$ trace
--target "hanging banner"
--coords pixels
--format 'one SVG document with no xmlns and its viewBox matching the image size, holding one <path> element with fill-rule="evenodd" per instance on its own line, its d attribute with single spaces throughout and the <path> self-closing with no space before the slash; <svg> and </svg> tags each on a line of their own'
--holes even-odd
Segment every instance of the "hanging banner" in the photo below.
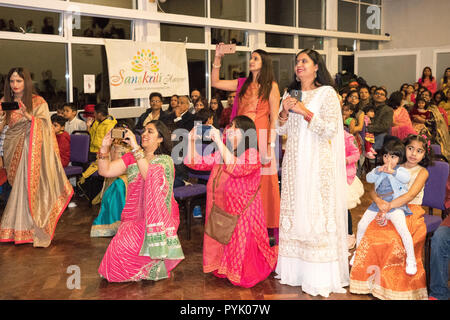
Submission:
<svg viewBox="0 0 450 320">
<path fill-rule="evenodd" d="M 113 40 L 105 40 L 105 47 L 107 55 L 111 99 L 148 98 L 151 92 L 158 92 L 165 96 L 170 96 L 174 94 L 183 95 L 189 95 L 189 88 L 187 58 L 185 44 L 183 43 L 164 43 L 128 42 Z"/>
</svg>

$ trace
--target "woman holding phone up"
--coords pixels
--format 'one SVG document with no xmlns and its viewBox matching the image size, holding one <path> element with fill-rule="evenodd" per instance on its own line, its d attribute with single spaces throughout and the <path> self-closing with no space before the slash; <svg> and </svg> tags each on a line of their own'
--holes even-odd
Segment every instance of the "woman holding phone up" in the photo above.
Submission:
<svg viewBox="0 0 450 320">
<path fill-rule="evenodd" d="M 73 189 L 66 176 L 59 158 L 59 151 L 56 137 L 52 129 L 47 102 L 41 97 L 33 93 L 32 81 L 29 71 L 23 68 L 14 68 L 9 71 L 4 91 L 5 95 L 0 102 L 17 102 L 19 106 L 18 110 L 4 111 L 7 115 L 3 117 L 0 123 L 0 132 L 6 124 L 9 128 L 5 135 L 4 148 L 4 159 L 8 180 L 12 188 L 9 198 L 0 223 L 0 242 L 33 243 L 33 247 L 48 247 L 53 237 L 58 219 L 68 204 L 73 194 Z"/>
<path fill-rule="evenodd" d="M 277 167 L 275 157 L 275 143 L 277 135 L 275 129 L 278 113 L 280 97 L 279 89 L 274 77 L 270 56 L 263 50 L 258 49 L 252 52 L 249 64 L 250 75 L 246 78 L 241 78 L 233 80 L 219 80 L 219 70 L 221 66 L 221 60 L 224 54 L 223 47 L 227 48 L 223 43 L 216 45 L 215 57 L 211 74 L 212 86 L 218 89 L 228 91 L 236 91 L 236 95 L 230 120 L 237 116 L 243 115 L 249 117 L 255 124 L 257 132 L 258 147 L 261 158 L 262 167 L 261 172 L 261 191 L 263 202 L 263 207 L 266 219 L 267 228 L 274 229 L 274 237 L 278 238 L 278 233 L 280 206 L 280 202 Z"/>
</svg>

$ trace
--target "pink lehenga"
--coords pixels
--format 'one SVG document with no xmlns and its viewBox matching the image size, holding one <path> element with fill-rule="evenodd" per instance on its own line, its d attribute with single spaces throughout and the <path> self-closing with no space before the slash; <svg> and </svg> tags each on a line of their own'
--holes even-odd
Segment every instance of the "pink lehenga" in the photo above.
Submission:
<svg viewBox="0 0 450 320">
<path fill-rule="evenodd" d="M 212 194 L 213 182 L 222 170 L 219 180 L 216 184 L 215 193 L 215 204 L 224 210 L 231 214 L 240 216 L 229 244 L 223 245 L 205 233 L 203 247 L 203 273 L 213 273 L 216 277 L 227 278 L 235 285 L 249 288 L 266 279 L 275 268 L 278 254 L 278 246 L 270 247 L 265 216 L 262 204 L 261 193 L 258 189 L 261 179 L 259 153 L 254 149 L 249 149 L 238 158 L 237 163 L 232 165 L 222 164 L 219 152 L 203 157 L 197 155 L 193 164 L 186 157 L 184 163 L 189 167 L 195 170 L 206 171 L 212 171 L 207 186 L 206 221 L 207 223 L 212 207 Z M 256 197 L 247 209 L 243 210 L 254 195 L 257 191 Z"/>
<path fill-rule="evenodd" d="M 50 119 L 48 106 L 45 100 L 36 94 L 32 96 L 32 120 L 28 121 L 20 111 L 11 111 L 8 123 L 9 127 L 5 135 L 4 148 L 4 159 L 8 180 L 12 187 L 11 193 L 1 219 L 0 228 L 0 242 L 32 243 L 34 247 L 48 247 L 52 241 L 57 223 L 73 195 L 73 189 L 66 176 L 59 157 L 59 149 Z"/>
<path fill-rule="evenodd" d="M 116 234 L 110 243 L 102 260 L 98 271 L 102 277 L 111 282 L 120 282 L 146 280 L 160 280 L 170 277 L 170 272 L 185 258 L 177 234 L 179 223 L 179 212 L 178 205 L 173 196 L 174 166 L 172 159 L 166 155 L 159 155 L 150 162 L 146 179 L 143 179 L 132 153 L 128 153 L 121 157 L 127 167 L 128 187 L 126 203 L 121 216 L 121 223 Z"/>
</svg>

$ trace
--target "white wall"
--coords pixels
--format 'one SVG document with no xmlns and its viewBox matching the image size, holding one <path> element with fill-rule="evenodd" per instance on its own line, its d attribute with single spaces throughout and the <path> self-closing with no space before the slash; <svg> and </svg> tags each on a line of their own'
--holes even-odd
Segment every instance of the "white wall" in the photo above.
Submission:
<svg viewBox="0 0 450 320">
<path fill-rule="evenodd" d="M 390 34 L 393 39 L 389 42 L 383 42 L 381 49 L 394 49 L 437 46 L 445 46 L 450 44 L 450 35 L 448 23 L 450 19 L 449 15 L 450 11 L 450 0 L 383 0 L 382 18 L 384 27 L 384 32 Z"/>
<path fill-rule="evenodd" d="M 383 0 L 382 20 L 384 32 L 391 35 L 392 40 L 387 42 L 380 42 L 379 50 L 390 49 L 397 49 L 401 50 L 408 49 L 412 51 L 420 51 L 418 67 L 417 73 L 421 76 L 422 70 L 425 66 L 430 66 L 438 81 L 442 76 L 441 70 L 436 70 L 435 51 L 437 50 L 450 51 L 450 34 L 448 25 L 450 10 L 450 0 Z"/>
</svg>

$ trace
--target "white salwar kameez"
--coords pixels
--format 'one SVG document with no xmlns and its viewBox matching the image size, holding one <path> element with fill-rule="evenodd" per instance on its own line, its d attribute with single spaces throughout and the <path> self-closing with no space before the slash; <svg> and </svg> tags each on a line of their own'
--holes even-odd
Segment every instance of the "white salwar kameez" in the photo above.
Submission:
<svg viewBox="0 0 450 320">
<path fill-rule="evenodd" d="M 314 115 L 310 123 L 297 113 L 290 113 L 288 121 L 281 127 L 278 123 L 277 130 L 279 135 L 287 134 L 287 144 L 282 166 L 282 184 L 279 241 L 279 257 L 276 269 L 277 277 L 283 285 L 302 286 L 302 291 L 314 296 L 319 295 L 328 297 L 330 293 L 346 293 L 345 287 L 349 285 L 348 251 L 347 244 L 347 210 L 346 195 L 347 187 L 345 160 L 345 147 L 341 109 L 337 94 L 331 86 L 323 86 L 312 90 L 302 92 L 303 103 Z"/>
</svg>

